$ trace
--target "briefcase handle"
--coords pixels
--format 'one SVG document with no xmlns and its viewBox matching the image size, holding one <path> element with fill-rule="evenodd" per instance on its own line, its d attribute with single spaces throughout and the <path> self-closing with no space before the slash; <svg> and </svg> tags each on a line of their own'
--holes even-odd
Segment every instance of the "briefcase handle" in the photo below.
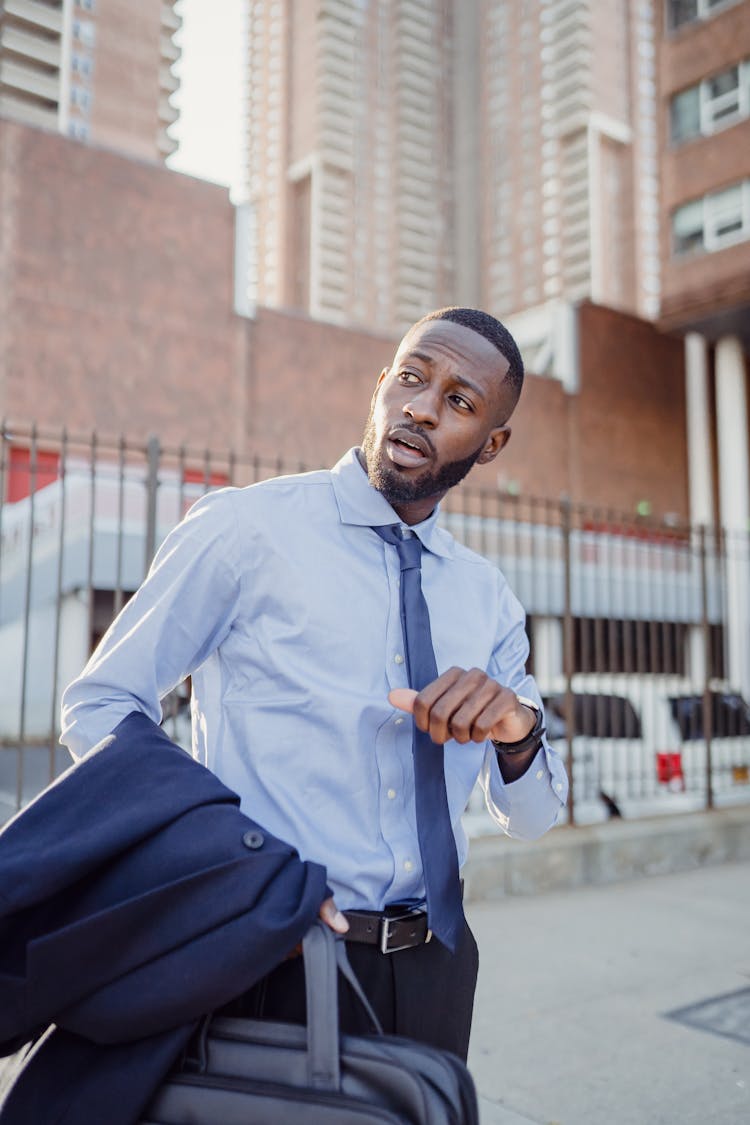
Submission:
<svg viewBox="0 0 750 1125">
<path fill-rule="evenodd" d="M 343 940 L 336 938 L 328 926 L 318 920 L 310 929 L 302 942 L 304 963 L 307 1011 L 307 1052 L 308 1084 L 314 1088 L 334 1090 L 340 1089 L 340 1053 L 338 999 L 338 973 L 341 972 L 364 1007 L 376 1032 L 383 1035 L 382 1027 L 349 962 Z"/>
</svg>

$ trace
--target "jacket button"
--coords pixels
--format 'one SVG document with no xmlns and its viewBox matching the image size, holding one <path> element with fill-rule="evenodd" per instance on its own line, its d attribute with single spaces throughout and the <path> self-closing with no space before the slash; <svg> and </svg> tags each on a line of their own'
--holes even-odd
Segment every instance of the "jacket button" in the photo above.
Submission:
<svg viewBox="0 0 750 1125">
<path fill-rule="evenodd" d="M 249 849 L 254 850 L 259 849 L 264 844 L 264 837 L 262 833 L 256 830 L 249 830 L 243 835 L 242 840 L 243 844 Z"/>
</svg>

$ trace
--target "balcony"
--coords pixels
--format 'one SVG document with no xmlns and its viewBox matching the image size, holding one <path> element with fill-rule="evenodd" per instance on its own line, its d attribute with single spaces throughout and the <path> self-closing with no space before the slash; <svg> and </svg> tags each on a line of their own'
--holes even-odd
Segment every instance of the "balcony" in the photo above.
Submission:
<svg viewBox="0 0 750 1125">
<path fill-rule="evenodd" d="M 161 27 L 167 29 L 172 33 L 178 30 L 182 25 L 182 17 L 176 13 L 172 4 L 167 2 L 162 4 L 161 15 Z"/>
<path fill-rule="evenodd" d="M 162 91 L 170 94 L 176 92 L 180 86 L 180 80 L 167 65 L 160 68 L 159 77 L 159 84 Z"/>
<path fill-rule="evenodd" d="M 44 4 L 39 3 L 34 0 L 5 0 L 4 7 L 4 13 L 6 17 L 14 17 L 27 23 L 61 35 L 62 29 L 62 8 L 54 9 Z"/>
<path fill-rule="evenodd" d="M 23 99 L 6 92 L 0 92 L 0 116 L 25 124 L 53 130 L 58 130 L 58 107 L 45 107 L 39 103 Z"/>
<path fill-rule="evenodd" d="M 0 64 L 0 84 L 9 88 L 56 104 L 59 97 L 60 84 L 58 75 L 50 76 L 31 67 L 19 63 L 3 60 Z"/>
<path fill-rule="evenodd" d="M 180 115 L 179 110 L 166 98 L 161 98 L 159 104 L 159 121 L 165 125 L 170 125 L 177 121 Z"/>
<path fill-rule="evenodd" d="M 166 158 L 177 150 L 178 146 L 178 142 L 167 133 L 166 129 L 160 129 L 157 136 L 157 147 L 160 154 Z"/>
<path fill-rule="evenodd" d="M 12 25 L 5 25 L 0 30 L 0 46 L 3 50 L 59 69 L 61 52 L 60 41 L 53 39 L 47 39 L 22 30 Z"/>
</svg>

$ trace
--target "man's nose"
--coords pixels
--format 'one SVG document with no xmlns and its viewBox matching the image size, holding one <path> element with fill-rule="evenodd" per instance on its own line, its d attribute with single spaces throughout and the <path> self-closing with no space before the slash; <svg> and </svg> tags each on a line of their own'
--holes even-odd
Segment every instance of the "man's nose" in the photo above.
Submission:
<svg viewBox="0 0 750 1125">
<path fill-rule="evenodd" d="M 425 426 L 434 427 L 438 424 L 438 407 L 436 397 L 425 390 L 415 399 L 405 404 L 402 409 L 405 415 L 409 416 L 414 422 Z"/>
</svg>

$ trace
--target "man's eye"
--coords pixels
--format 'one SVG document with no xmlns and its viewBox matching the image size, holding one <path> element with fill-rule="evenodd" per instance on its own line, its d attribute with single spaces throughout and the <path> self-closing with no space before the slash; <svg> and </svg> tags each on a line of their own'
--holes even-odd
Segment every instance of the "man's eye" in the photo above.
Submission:
<svg viewBox="0 0 750 1125">
<path fill-rule="evenodd" d="M 416 373 L 408 371 L 401 371 L 398 376 L 399 381 L 403 383 L 412 385 L 420 381 L 419 377 Z"/>
<path fill-rule="evenodd" d="M 455 404 L 462 409 L 468 411 L 473 411 L 473 404 L 468 400 L 459 395 L 455 395 L 451 397 Z"/>
</svg>

